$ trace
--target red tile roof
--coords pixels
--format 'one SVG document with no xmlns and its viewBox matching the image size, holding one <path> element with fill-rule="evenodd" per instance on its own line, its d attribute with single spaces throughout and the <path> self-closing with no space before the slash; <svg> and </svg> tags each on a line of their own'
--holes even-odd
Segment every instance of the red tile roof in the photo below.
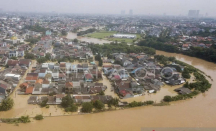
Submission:
<svg viewBox="0 0 216 131">
<path fill-rule="evenodd" d="M 34 87 L 28 87 L 27 89 L 26 87 L 26 92 L 27 94 L 31 94 L 33 91 Z"/>
</svg>

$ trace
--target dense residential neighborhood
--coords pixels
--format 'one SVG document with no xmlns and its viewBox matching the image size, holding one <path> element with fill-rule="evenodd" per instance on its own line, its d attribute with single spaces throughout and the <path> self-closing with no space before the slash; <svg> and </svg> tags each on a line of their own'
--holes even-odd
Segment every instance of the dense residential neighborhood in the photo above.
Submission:
<svg viewBox="0 0 216 131">
<path fill-rule="evenodd" d="M 204 24 L 201 20 L 188 20 L 187 24 L 183 21 L 177 21 L 170 18 L 159 20 L 152 17 L 132 19 L 127 19 L 127 17 L 121 17 L 121 20 L 110 16 L 98 17 L 94 16 L 88 17 L 82 16 L 78 17 L 74 16 L 53 16 L 41 17 L 40 15 L 32 16 L 27 14 L 23 16 L 9 14 L 0 16 L 0 99 L 0 103 L 11 100 L 10 96 L 18 98 L 15 104 L 22 102 L 26 103 L 26 107 L 36 106 L 48 108 L 63 108 L 65 112 L 82 112 L 88 113 L 94 111 L 108 110 L 117 107 L 120 109 L 144 105 L 163 104 L 167 102 L 191 98 L 196 95 L 209 89 L 211 85 L 201 72 L 195 68 L 179 61 L 174 57 L 166 57 L 162 55 L 156 55 L 156 49 L 170 52 L 189 53 L 196 49 L 197 53 L 195 55 L 204 50 L 211 50 L 214 54 L 215 42 L 215 22 L 207 19 Z M 95 109 L 87 110 L 83 109 L 86 105 Z M 207 26 L 212 29 L 207 31 L 203 29 Z M 135 103 L 141 98 L 141 103 Z"/>
</svg>

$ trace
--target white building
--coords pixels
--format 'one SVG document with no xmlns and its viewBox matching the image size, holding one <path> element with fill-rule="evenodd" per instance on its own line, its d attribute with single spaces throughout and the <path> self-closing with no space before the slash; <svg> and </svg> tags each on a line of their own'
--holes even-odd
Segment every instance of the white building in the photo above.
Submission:
<svg viewBox="0 0 216 131">
<path fill-rule="evenodd" d="M 136 38 L 136 35 L 128 34 L 114 34 L 113 37 L 120 38 L 125 38 L 132 39 Z"/>
</svg>

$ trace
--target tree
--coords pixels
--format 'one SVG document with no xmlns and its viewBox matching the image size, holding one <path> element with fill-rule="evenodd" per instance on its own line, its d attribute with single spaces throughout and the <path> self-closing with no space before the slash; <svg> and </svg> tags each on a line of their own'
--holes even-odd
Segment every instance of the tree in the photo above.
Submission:
<svg viewBox="0 0 216 131">
<path fill-rule="evenodd" d="M 69 95 L 71 94 L 67 94 L 66 96 L 62 98 L 61 106 L 64 108 L 66 108 L 70 106 L 72 103 L 73 105 L 73 100 L 71 96 Z"/>
<path fill-rule="evenodd" d="M 102 91 L 98 94 L 100 95 L 104 95 L 106 94 Z"/>
<path fill-rule="evenodd" d="M 40 104 L 41 107 L 45 107 L 47 105 L 48 99 L 49 98 L 47 98 L 43 100 Z"/>
<path fill-rule="evenodd" d="M 48 60 L 44 57 L 40 57 L 42 58 L 37 59 L 37 62 L 41 64 L 42 63 L 46 62 Z"/>
<path fill-rule="evenodd" d="M 114 98 L 110 100 L 109 99 L 108 105 L 112 105 L 115 106 L 115 109 L 118 105 L 119 99 L 118 98 Z"/>
<path fill-rule="evenodd" d="M 170 96 L 164 96 L 164 99 L 162 99 L 166 102 L 171 102 L 172 101 L 172 97 Z"/>
<path fill-rule="evenodd" d="M 45 59 L 46 58 L 48 60 L 52 59 L 51 58 L 51 54 L 50 53 L 46 53 Z"/>
<path fill-rule="evenodd" d="M 3 100 L 0 106 L 0 111 L 5 111 L 9 110 L 13 107 L 14 103 L 13 99 L 9 98 L 7 98 Z"/>
<path fill-rule="evenodd" d="M 82 108 L 81 111 L 87 113 L 88 113 L 92 112 L 93 106 L 93 104 L 89 102 L 86 102 L 82 104 Z"/>
<path fill-rule="evenodd" d="M 65 111 L 68 112 L 75 112 L 79 109 L 78 108 L 76 105 L 72 104 L 70 104 L 66 109 L 65 107 Z"/>
<path fill-rule="evenodd" d="M 63 30 L 62 29 L 61 33 L 64 37 L 65 36 L 67 35 L 67 31 Z"/>
<path fill-rule="evenodd" d="M 36 120 L 42 120 L 43 118 L 43 116 L 41 115 L 37 115 L 33 118 Z"/>
<path fill-rule="evenodd" d="M 78 43 L 78 39 L 74 39 L 73 42 Z"/>
<path fill-rule="evenodd" d="M 71 94 L 67 94 L 66 96 L 62 98 L 62 101 L 61 106 L 66 109 L 64 110 L 67 112 L 75 112 L 79 109 L 78 108 L 74 103 L 72 97 L 69 95 Z"/>
<path fill-rule="evenodd" d="M 101 60 L 99 60 L 99 66 L 102 66 L 103 65 L 103 61 Z"/>
<path fill-rule="evenodd" d="M 104 107 L 104 103 L 103 103 L 99 100 L 95 100 L 97 101 L 93 102 L 93 106 L 97 109 L 100 110 L 104 109 L 105 105 Z"/>
<path fill-rule="evenodd" d="M 28 53 L 26 53 L 24 57 L 26 59 L 35 59 L 35 58 L 34 54 Z"/>
<path fill-rule="evenodd" d="M 9 59 L 17 60 L 17 57 L 12 57 Z"/>
<path fill-rule="evenodd" d="M 29 123 L 30 121 L 30 120 L 29 116 L 20 116 L 22 117 L 18 118 L 18 121 L 22 123 Z"/>
</svg>

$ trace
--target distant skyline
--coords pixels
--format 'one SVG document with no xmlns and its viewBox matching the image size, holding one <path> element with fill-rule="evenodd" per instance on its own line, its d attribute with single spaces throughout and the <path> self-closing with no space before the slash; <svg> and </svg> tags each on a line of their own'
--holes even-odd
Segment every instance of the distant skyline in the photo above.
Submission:
<svg viewBox="0 0 216 131">
<path fill-rule="evenodd" d="M 162 14 L 180 16 L 178 15 L 187 16 L 189 10 L 200 10 L 200 14 L 204 15 L 208 12 L 208 16 L 216 16 L 216 10 L 215 6 L 216 4 L 216 0 L 1 0 L 0 8 L 5 11 L 9 11 L 30 12 L 52 12 L 54 11 L 58 13 L 71 13 L 94 14 L 120 14 L 121 11 L 124 10 L 127 12 L 132 9 L 134 15 L 164 15 Z"/>
</svg>

